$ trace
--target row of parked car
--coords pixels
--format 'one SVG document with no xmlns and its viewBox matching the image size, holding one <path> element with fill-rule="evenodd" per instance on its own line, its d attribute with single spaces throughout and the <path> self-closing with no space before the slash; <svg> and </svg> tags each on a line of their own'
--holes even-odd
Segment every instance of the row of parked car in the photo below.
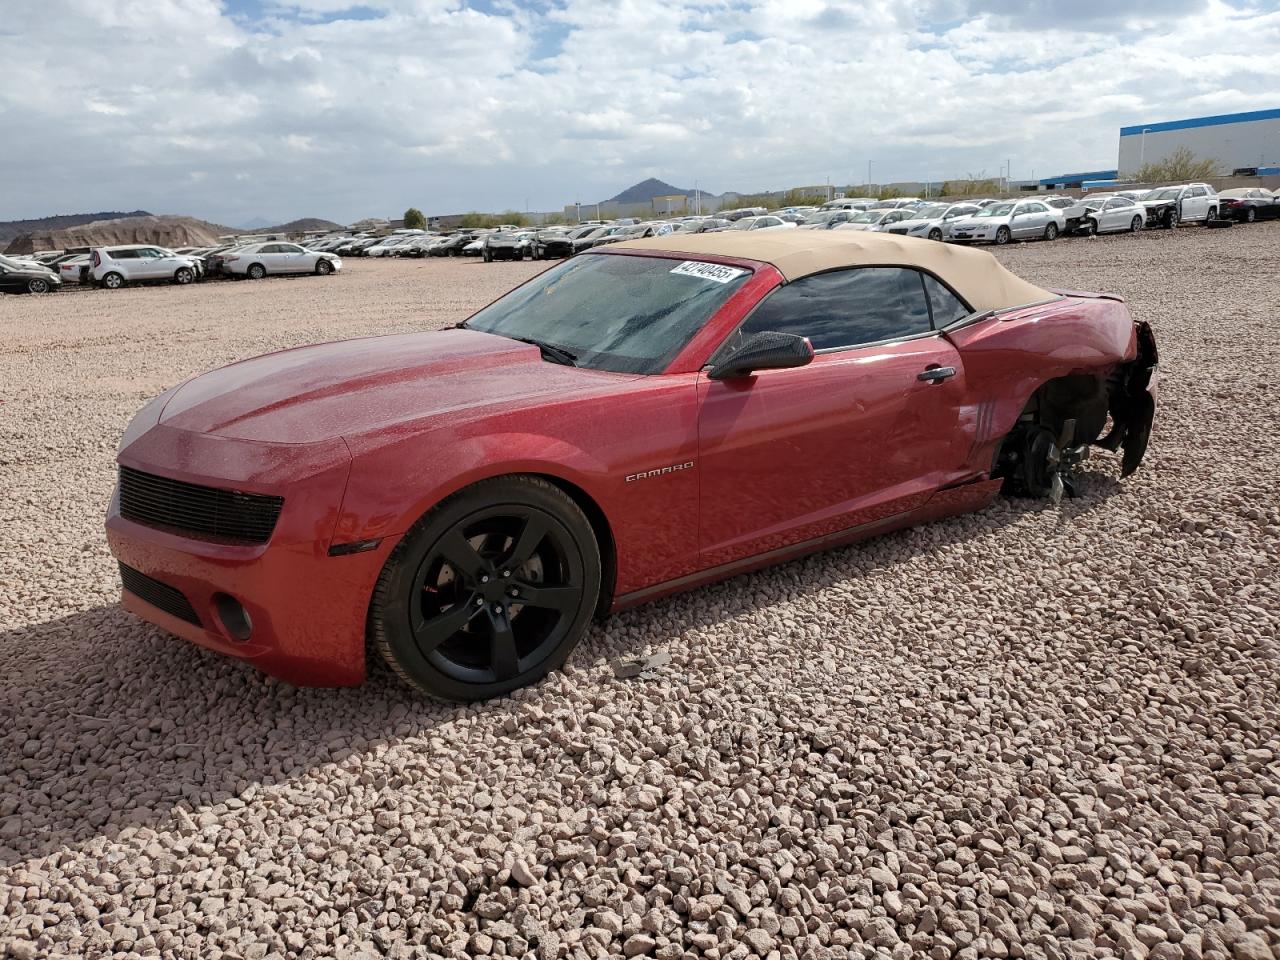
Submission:
<svg viewBox="0 0 1280 960">
<path fill-rule="evenodd" d="M 843 198 L 817 206 L 789 207 L 774 211 L 752 208 L 723 212 L 713 216 L 686 216 L 675 219 L 638 222 L 589 223 L 574 228 L 552 227 L 537 229 L 501 228 L 465 242 L 457 237 L 423 241 L 429 254 L 435 242 L 450 243 L 449 251 L 481 254 L 486 261 L 570 256 L 589 248 L 620 241 L 676 233 L 798 229 L 882 232 L 948 242 L 1005 244 L 1013 241 L 1136 231 L 1151 228 L 1173 229 L 1184 223 L 1226 224 L 1280 218 L 1280 196 L 1262 188 L 1240 188 L 1217 193 L 1207 184 L 1193 183 L 1146 190 L 1127 190 L 1094 194 L 1081 198 L 1045 194 L 1013 199 L 988 198 L 945 203 L 908 197 L 895 199 Z"/>
<path fill-rule="evenodd" d="M 891 199 L 841 198 L 816 206 L 796 206 L 770 211 L 758 207 L 664 220 L 591 221 L 571 227 L 461 229 L 444 233 L 421 230 L 400 230 L 387 235 L 356 234 L 320 237 L 298 243 L 275 237 L 232 240 L 213 247 L 169 249 L 155 245 L 129 244 L 44 253 L 27 257 L 0 256 L 0 293 L 47 293 L 70 282 L 116 289 L 134 283 L 167 282 L 183 285 L 211 277 L 259 279 L 280 274 L 330 275 L 340 270 L 345 256 L 393 257 L 478 256 L 486 261 L 559 258 L 620 241 L 678 233 L 797 229 L 883 232 L 949 242 L 1006 244 L 1014 240 L 1053 239 L 1063 235 L 1095 235 L 1201 223 L 1216 226 L 1280 219 L 1280 195 L 1259 186 L 1218 191 L 1201 182 L 1144 190 L 1120 190 L 1077 198 L 1048 195 L 941 202 L 911 197 Z"/>
<path fill-rule="evenodd" d="M 330 275 L 340 270 L 343 263 L 337 255 L 314 250 L 301 244 L 278 240 L 244 243 L 232 242 L 206 248 L 185 247 L 174 250 L 155 245 L 137 244 L 114 245 L 46 253 L 22 258 L 0 257 L 0 291 L 12 293 L 47 293 L 71 283 L 116 290 L 131 284 L 162 282 L 184 285 L 209 277 L 260 279 L 269 275 L 296 274 Z"/>
</svg>

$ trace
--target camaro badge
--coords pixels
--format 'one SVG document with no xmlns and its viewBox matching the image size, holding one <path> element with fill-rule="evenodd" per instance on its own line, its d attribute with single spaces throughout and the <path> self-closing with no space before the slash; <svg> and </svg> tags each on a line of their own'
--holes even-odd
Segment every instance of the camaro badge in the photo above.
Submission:
<svg viewBox="0 0 1280 960">
<path fill-rule="evenodd" d="M 695 464 L 694 460 L 683 463 L 662 467 L 625 476 L 625 482 L 629 483 L 637 480 L 651 478 L 693 468 Z"/>
</svg>

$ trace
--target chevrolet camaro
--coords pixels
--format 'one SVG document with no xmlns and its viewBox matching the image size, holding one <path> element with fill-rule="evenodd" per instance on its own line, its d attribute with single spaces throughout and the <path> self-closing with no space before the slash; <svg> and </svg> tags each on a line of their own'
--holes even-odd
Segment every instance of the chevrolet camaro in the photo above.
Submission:
<svg viewBox="0 0 1280 960">
<path fill-rule="evenodd" d="M 1152 331 L 1112 295 L 1042 289 L 1011 274 L 986 252 L 905 237 L 795 230 L 681 234 L 613 244 L 554 265 L 451 329 L 305 346 L 239 362 L 178 384 L 141 409 L 122 437 L 106 529 L 121 575 L 125 608 L 173 633 L 297 684 L 338 685 L 363 681 L 368 643 L 409 683 L 430 694 L 460 701 L 489 698 L 535 681 L 564 661 L 598 615 L 813 551 L 986 506 L 998 493 L 1055 498 L 1072 492 L 1073 473 L 1091 446 L 1121 453 L 1121 476 L 1139 467 L 1152 427 L 1157 356 Z"/>
</svg>

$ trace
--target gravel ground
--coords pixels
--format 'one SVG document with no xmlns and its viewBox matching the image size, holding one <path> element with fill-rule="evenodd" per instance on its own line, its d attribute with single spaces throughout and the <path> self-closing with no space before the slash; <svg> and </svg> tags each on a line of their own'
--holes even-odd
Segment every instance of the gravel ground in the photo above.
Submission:
<svg viewBox="0 0 1280 960">
<path fill-rule="evenodd" d="M 806 559 L 628 612 L 597 627 L 563 672 L 509 699 L 466 708 L 416 700 L 383 669 L 360 690 L 298 690 L 174 639 L 114 609 L 118 583 L 100 528 L 118 434 L 142 401 L 193 372 L 270 349 L 328 338 L 447 325 L 539 267 L 464 261 L 352 262 L 342 276 L 0 299 L 0 480 L 10 492 L 0 507 L 0 948 L 13 956 L 334 957 L 474 956 L 1216 958 L 1280 958 L 1280 588 L 1278 580 L 1280 225 L 1018 245 L 999 256 L 1039 284 L 1120 292 L 1157 330 L 1164 367 L 1156 436 L 1142 471 L 1121 484 L 1111 458 L 1090 460 L 1081 498 L 1058 506 L 1002 500 L 986 511 Z M 612 658 L 664 651 L 672 656 L 653 679 L 615 679 Z"/>
</svg>

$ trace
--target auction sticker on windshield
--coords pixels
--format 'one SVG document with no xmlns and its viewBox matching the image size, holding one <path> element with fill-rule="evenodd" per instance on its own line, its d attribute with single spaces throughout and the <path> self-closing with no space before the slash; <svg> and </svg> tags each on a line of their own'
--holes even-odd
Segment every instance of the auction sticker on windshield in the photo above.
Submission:
<svg viewBox="0 0 1280 960">
<path fill-rule="evenodd" d="M 685 275 L 718 283 L 728 283 L 746 274 L 747 270 L 719 264 L 691 261 L 684 261 L 670 271 L 673 274 Z"/>
</svg>

